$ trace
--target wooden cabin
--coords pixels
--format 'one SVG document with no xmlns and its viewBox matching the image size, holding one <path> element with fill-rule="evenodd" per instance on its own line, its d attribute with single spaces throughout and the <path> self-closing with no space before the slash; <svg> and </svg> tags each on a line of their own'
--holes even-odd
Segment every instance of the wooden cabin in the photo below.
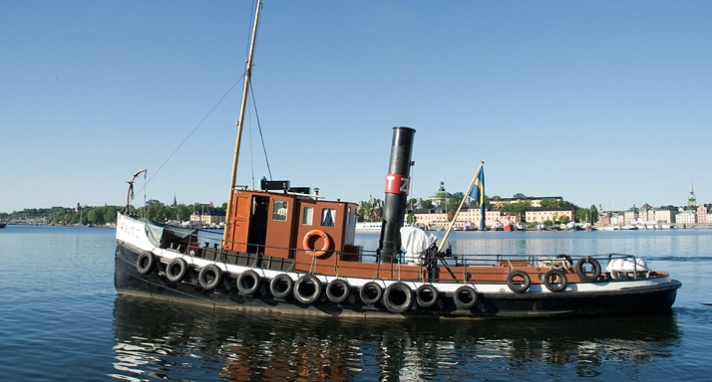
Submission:
<svg viewBox="0 0 712 382">
<path fill-rule="evenodd" d="M 353 203 L 323 200 L 313 195 L 290 192 L 255 190 L 234 190 L 233 209 L 228 212 L 227 242 L 223 243 L 223 249 L 241 253 L 258 253 L 275 258 L 291 259 L 297 264 L 311 264 L 316 256 L 320 265 L 333 267 L 337 261 L 357 261 L 360 248 L 354 246 L 356 221 L 357 205 Z"/>
</svg>

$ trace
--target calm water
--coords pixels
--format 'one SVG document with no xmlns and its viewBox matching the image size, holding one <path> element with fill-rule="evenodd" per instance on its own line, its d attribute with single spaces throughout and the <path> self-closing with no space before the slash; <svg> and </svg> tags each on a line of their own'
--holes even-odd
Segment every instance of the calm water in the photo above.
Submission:
<svg viewBox="0 0 712 382">
<path fill-rule="evenodd" d="M 671 314 L 649 317 L 487 322 L 388 321 L 376 322 L 231 313 L 117 297 L 113 284 L 114 230 L 100 228 L 8 227 L 0 231 L 0 380 L 89 380 L 252 381 L 275 380 L 383 381 L 409 380 L 502 381 L 508 380 L 563 381 L 571 378 L 646 381 L 679 380 L 711 380 L 708 351 L 712 342 L 712 305 L 712 249 L 712 231 L 665 231 L 541 233 L 456 233 L 450 237 L 455 251 L 512 254 L 600 254 L 614 252 L 641 255 L 653 268 L 668 270 L 683 283 Z M 359 244 L 373 248 L 377 235 L 358 235 Z"/>
</svg>

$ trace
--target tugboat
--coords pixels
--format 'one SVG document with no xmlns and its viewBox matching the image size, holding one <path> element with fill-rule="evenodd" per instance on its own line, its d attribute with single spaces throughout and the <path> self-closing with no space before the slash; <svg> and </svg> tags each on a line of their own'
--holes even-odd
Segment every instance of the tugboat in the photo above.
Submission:
<svg viewBox="0 0 712 382">
<path fill-rule="evenodd" d="M 654 313 L 670 311 L 681 283 L 665 272 L 649 270 L 641 259 L 628 255 L 583 256 L 575 260 L 569 256 L 513 256 L 474 254 L 455 254 L 441 243 L 439 247 L 423 231 L 410 227 L 403 227 L 410 176 L 412 146 L 416 130 L 408 127 L 394 127 L 389 167 L 385 177 L 385 201 L 378 248 L 372 252 L 355 245 L 357 204 L 322 197 L 308 188 L 291 188 L 288 181 L 262 182 L 259 190 L 235 186 L 242 123 L 250 78 L 252 55 L 261 5 L 258 1 L 247 65 L 223 238 L 218 242 L 200 242 L 199 231 L 172 227 L 131 215 L 128 196 L 126 212 L 117 215 L 115 266 L 115 286 L 119 294 L 198 304 L 211 307 L 262 312 L 325 316 L 415 318 L 461 318 L 480 319 Z M 142 170 L 129 182 L 129 195 L 133 188 L 133 181 Z M 605 271 L 599 261 L 609 261 Z"/>
</svg>

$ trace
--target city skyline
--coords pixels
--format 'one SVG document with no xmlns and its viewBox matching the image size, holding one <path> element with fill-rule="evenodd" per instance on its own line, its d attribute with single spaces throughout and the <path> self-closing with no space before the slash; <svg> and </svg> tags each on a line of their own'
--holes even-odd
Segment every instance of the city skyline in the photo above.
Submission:
<svg viewBox="0 0 712 382">
<path fill-rule="evenodd" d="M 670 203 L 657 205 L 653 205 L 645 201 L 641 204 L 635 203 L 622 209 L 608 208 L 600 203 L 591 204 L 597 208 L 601 207 L 604 211 L 613 212 L 624 212 L 634 207 L 639 208 L 646 204 L 654 208 L 667 207 L 672 206 L 678 208 L 688 206 L 691 195 L 696 197 L 691 187 L 687 197 L 688 203 L 682 204 L 674 204 Z M 0 211 L 0 213 L 9 213 L 20 212 L 26 209 L 41 209 L 64 208 L 70 209 L 102 207 L 104 205 L 89 205 L 78 202 L 71 206 L 57 206 L 25 207 L 21 209 L 12 211 Z M 197 205 L 208 206 L 221 206 L 226 202 L 202 201 L 195 201 L 186 203 L 177 201 L 177 196 L 173 194 L 172 201 L 166 202 L 159 200 L 158 201 L 165 205 L 179 205 L 192 206 Z M 523 194 L 528 198 L 556 198 L 560 197 L 565 201 L 572 203 L 580 208 L 589 208 L 591 205 L 581 205 L 561 195 L 529 195 Z M 381 197 L 375 197 L 371 194 L 368 198 L 364 198 L 348 202 L 361 203 L 372 199 L 385 200 Z M 487 194 L 487 198 L 498 196 L 504 199 L 516 199 L 514 196 L 492 195 Z M 421 201 L 428 199 L 428 197 L 419 197 L 408 195 L 408 199 L 415 199 Z M 139 199 L 138 195 L 130 204 L 135 207 L 142 207 L 135 202 Z M 696 205 L 705 204 L 709 206 L 712 202 L 696 202 Z M 117 206 L 124 206 L 125 204 L 107 204 Z M 158 200 L 148 198 L 146 200 Z M 439 184 L 443 184 L 443 179 Z"/>
</svg>

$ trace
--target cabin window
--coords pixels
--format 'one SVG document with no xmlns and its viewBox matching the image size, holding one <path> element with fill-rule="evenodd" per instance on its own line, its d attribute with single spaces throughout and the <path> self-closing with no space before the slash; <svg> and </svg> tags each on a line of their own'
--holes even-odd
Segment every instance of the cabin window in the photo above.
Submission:
<svg viewBox="0 0 712 382">
<path fill-rule="evenodd" d="M 303 213 L 302 225 L 312 225 L 314 209 L 311 207 L 305 207 Z"/>
<path fill-rule="evenodd" d="M 336 214 L 336 210 L 334 209 L 323 209 L 322 212 L 321 226 L 325 226 L 332 227 L 335 225 Z"/>
<path fill-rule="evenodd" d="M 287 211 L 288 203 L 285 201 L 274 201 L 273 216 L 273 220 L 278 221 L 286 221 L 287 219 Z"/>
</svg>

